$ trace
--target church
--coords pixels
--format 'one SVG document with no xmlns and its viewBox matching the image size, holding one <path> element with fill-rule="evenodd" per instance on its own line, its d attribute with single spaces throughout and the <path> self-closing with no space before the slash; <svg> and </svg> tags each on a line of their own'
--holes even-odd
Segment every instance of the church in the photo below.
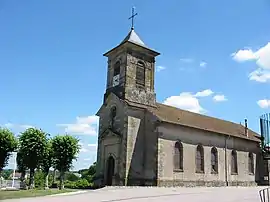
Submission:
<svg viewBox="0 0 270 202">
<path fill-rule="evenodd" d="M 260 135 L 248 128 L 248 122 L 245 118 L 243 125 L 191 112 L 156 102 L 156 94 L 154 86 L 155 80 L 155 60 L 160 53 L 146 46 L 137 34 L 132 26 L 131 30 L 120 44 L 103 55 L 108 58 L 106 91 L 105 91 L 103 103 L 97 113 L 100 119 L 99 124 L 97 158 L 97 174 L 95 183 L 99 186 L 249 186 L 256 185 L 262 177 L 259 170 L 263 167 L 260 146 Z"/>
</svg>

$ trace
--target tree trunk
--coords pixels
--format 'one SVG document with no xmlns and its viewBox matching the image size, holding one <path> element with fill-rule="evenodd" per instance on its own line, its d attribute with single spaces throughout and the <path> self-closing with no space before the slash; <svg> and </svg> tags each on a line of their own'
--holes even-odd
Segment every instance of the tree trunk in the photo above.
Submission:
<svg viewBox="0 0 270 202">
<path fill-rule="evenodd" d="M 62 171 L 60 171 L 60 184 L 59 188 L 60 190 L 64 189 L 64 172 Z"/>
<path fill-rule="evenodd" d="M 54 168 L 53 177 L 53 185 L 55 183 L 56 179 L 56 168 Z"/>
<path fill-rule="evenodd" d="M 26 172 L 24 171 L 21 172 L 20 185 L 20 189 L 27 190 L 28 188 L 26 182 Z"/>
<path fill-rule="evenodd" d="M 45 189 L 49 189 L 49 172 L 46 172 L 45 175 Z"/>
<path fill-rule="evenodd" d="M 29 187 L 30 189 L 34 189 L 35 188 L 34 179 L 35 169 L 30 168 L 32 169 L 30 169 L 30 174 Z"/>
</svg>

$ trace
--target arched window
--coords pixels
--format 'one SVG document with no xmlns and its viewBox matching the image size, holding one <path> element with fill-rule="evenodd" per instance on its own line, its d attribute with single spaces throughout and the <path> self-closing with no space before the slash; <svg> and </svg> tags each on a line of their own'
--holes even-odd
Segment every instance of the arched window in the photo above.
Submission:
<svg viewBox="0 0 270 202">
<path fill-rule="evenodd" d="M 248 169 L 250 174 L 254 174 L 254 162 L 253 153 L 249 152 L 248 157 Z"/>
<path fill-rule="evenodd" d="M 203 171 L 204 173 L 204 154 L 203 147 L 200 145 L 198 145 L 196 151 L 196 172 L 202 173 Z"/>
<path fill-rule="evenodd" d="M 178 170 L 182 171 L 183 169 L 183 146 L 181 142 L 176 142 L 174 148 L 174 170 Z"/>
<path fill-rule="evenodd" d="M 237 152 L 234 150 L 232 150 L 231 157 L 231 173 L 233 174 L 237 174 L 238 172 L 237 157 Z"/>
<path fill-rule="evenodd" d="M 216 148 L 214 146 L 211 150 L 211 173 L 218 173 L 218 153 Z"/>
<path fill-rule="evenodd" d="M 137 84 L 141 86 L 145 86 L 145 67 L 144 63 L 139 61 L 137 64 L 136 69 L 136 84 Z"/>
<path fill-rule="evenodd" d="M 119 75 L 120 73 L 120 61 L 117 61 L 114 66 L 114 71 L 113 76 Z"/>
</svg>

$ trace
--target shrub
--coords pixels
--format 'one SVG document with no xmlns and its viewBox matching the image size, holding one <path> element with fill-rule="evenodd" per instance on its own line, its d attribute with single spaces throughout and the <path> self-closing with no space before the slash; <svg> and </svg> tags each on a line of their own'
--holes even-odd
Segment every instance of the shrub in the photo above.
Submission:
<svg viewBox="0 0 270 202">
<path fill-rule="evenodd" d="M 77 181 L 65 181 L 65 186 L 66 188 L 75 189 L 84 189 L 91 188 L 92 184 L 90 183 L 85 179 L 81 179 Z"/>
</svg>

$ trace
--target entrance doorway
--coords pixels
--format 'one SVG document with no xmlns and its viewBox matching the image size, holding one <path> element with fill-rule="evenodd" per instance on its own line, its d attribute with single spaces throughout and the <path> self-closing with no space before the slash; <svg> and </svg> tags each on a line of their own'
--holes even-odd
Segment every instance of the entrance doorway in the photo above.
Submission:
<svg viewBox="0 0 270 202">
<path fill-rule="evenodd" d="M 106 185 L 111 186 L 112 184 L 112 180 L 114 173 L 115 164 L 115 160 L 114 160 L 113 156 L 110 156 L 107 161 L 107 172 L 106 181 Z"/>
</svg>

